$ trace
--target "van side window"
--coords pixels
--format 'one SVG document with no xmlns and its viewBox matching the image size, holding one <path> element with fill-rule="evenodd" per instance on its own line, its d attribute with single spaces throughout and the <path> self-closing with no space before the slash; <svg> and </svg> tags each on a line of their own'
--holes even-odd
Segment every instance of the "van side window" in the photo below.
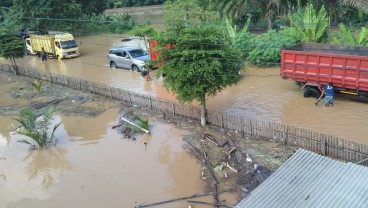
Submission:
<svg viewBox="0 0 368 208">
<path fill-rule="evenodd" d="M 118 56 L 122 56 L 122 53 L 120 52 L 116 52 L 115 55 Z"/>
<path fill-rule="evenodd" d="M 55 44 L 59 49 L 60 47 L 60 43 L 59 42 L 55 42 Z"/>
<path fill-rule="evenodd" d="M 126 57 L 127 55 L 128 54 L 124 51 L 122 54 L 122 57 Z"/>
</svg>

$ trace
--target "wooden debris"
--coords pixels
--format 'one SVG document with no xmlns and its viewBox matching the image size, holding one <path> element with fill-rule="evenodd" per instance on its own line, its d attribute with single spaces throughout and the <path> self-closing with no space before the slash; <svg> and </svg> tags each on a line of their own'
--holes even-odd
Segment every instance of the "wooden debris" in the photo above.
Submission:
<svg viewBox="0 0 368 208">
<path fill-rule="evenodd" d="M 211 203 L 199 201 L 188 200 L 187 202 L 190 203 L 202 204 L 206 205 L 210 205 L 218 207 L 234 208 L 234 206 L 227 205 L 219 203 Z"/>
<path fill-rule="evenodd" d="M 149 204 L 145 205 L 141 205 L 135 206 L 135 208 L 139 208 L 155 206 L 164 204 L 178 201 L 192 199 L 192 198 L 196 198 L 206 196 L 214 194 L 212 193 L 214 192 L 211 192 L 207 193 L 203 193 L 195 194 L 190 196 L 178 198 L 165 201 Z"/>
<path fill-rule="evenodd" d="M 44 102 L 32 102 L 29 106 L 36 109 L 40 109 L 50 105 L 56 105 L 61 102 L 65 100 L 66 99 L 57 99 L 53 100 Z"/>
<path fill-rule="evenodd" d="M 207 134 L 205 134 L 202 136 L 213 144 L 217 146 L 221 146 L 220 145 L 217 140 L 213 137 Z"/>
<path fill-rule="evenodd" d="M 226 164 L 224 161 L 223 164 L 231 170 L 235 172 L 236 173 L 238 173 L 238 171 L 229 165 L 227 161 Z"/>
<path fill-rule="evenodd" d="M 122 126 L 122 124 L 120 124 L 112 126 L 112 129 L 114 129 L 118 127 Z"/>
<path fill-rule="evenodd" d="M 122 117 L 121 120 L 122 120 L 140 129 L 145 132 L 145 133 L 150 134 L 150 131 L 145 129 L 130 121 Z"/>
</svg>

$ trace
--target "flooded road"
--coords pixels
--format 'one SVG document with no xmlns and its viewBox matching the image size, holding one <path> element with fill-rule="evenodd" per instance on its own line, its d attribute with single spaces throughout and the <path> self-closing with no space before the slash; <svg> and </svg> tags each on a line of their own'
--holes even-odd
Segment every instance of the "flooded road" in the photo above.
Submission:
<svg viewBox="0 0 368 208">
<path fill-rule="evenodd" d="M 365 125 L 368 120 L 368 104 L 351 100 L 337 96 L 335 108 L 326 108 L 321 104 L 317 107 L 314 105 L 315 99 L 311 98 L 305 99 L 298 86 L 295 85 L 293 81 L 281 79 L 279 75 L 279 68 L 275 67 L 271 68 L 261 68 L 247 67 L 247 72 L 244 72 L 244 78 L 236 85 L 231 86 L 227 88 L 214 97 L 207 98 L 207 105 L 209 110 L 220 111 L 235 115 L 241 115 L 260 120 L 279 122 L 302 128 L 312 129 L 319 132 L 334 135 L 362 143 L 368 144 L 368 130 Z M 22 59 L 18 60 L 19 66 L 35 68 L 45 71 L 62 74 L 92 81 L 98 83 L 125 89 L 140 93 L 171 100 L 175 100 L 174 96 L 162 87 L 162 79 L 153 79 L 153 81 L 147 82 L 138 73 L 123 69 L 112 70 L 108 67 L 106 55 L 108 50 L 111 46 L 124 45 L 131 45 L 142 46 L 143 42 L 135 39 L 129 42 L 122 42 L 124 35 L 95 35 L 97 36 L 78 37 L 77 40 L 80 46 L 81 57 L 61 61 L 50 59 L 46 62 L 42 62 L 37 56 L 27 56 Z M 1 62 L 9 63 L 7 60 L 1 59 Z"/>
<path fill-rule="evenodd" d="M 227 88 L 216 96 L 207 99 L 208 110 L 220 111 L 235 115 L 241 115 L 260 120 L 279 122 L 298 127 L 310 129 L 323 133 L 334 135 L 362 143 L 368 144 L 366 123 L 368 119 L 368 104 L 354 101 L 337 96 L 335 108 L 324 108 L 321 103 L 317 108 L 314 104 L 315 99 L 305 99 L 299 88 L 293 81 L 280 79 L 278 67 L 268 68 L 257 68 L 248 66 L 243 79 L 236 85 Z M 133 46 L 144 47 L 143 41 L 136 39 L 127 42 L 121 40 L 129 36 L 121 35 L 103 34 L 76 38 L 80 49 L 81 57 L 73 59 L 60 61 L 51 59 L 46 62 L 41 62 L 39 58 L 34 56 L 28 56 L 18 61 L 21 66 L 32 67 L 42 70 L 62 74 L 92 81 L 98 83 L 121 88 L 170 100 L 175 100 L 174 96 L 162 87 L 162 79 L 155 79 L 147 83 L 138 73 L 123 69 L 114 70 L 109 68 L 106 57 L 108 50 L 111 46 Z M 155 19 L 151 24 L 157 28 L 161 28 L 163 22 L 161 5 L 160 6 L 144 7 L 124 9 L 107 10 L 106 13 L 118 13 L 124 11 L 128 11 L 141 21 L 147 18 Z M 4 59 L 0 59 L 1 62 L 10 63 Z"/>
</svg>

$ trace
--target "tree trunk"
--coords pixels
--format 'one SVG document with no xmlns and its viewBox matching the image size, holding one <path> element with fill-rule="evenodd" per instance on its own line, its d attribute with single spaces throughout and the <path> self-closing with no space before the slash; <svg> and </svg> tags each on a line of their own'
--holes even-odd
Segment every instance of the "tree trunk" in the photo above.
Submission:
<svg viewBox="0 0 368 208">
<path fill-rule="evenodd" d="M 15 58 L 12 58 L 11 56 L 10 60 L 12 64 L 15 74 L 16 75 L 20 74 L 19 73 L 18 68 L 16 64 Z"/>
<path fill-rule="evenodd" d="M 266 16 L 268 24 L 268 29 L 272 29 L 272 12 L 271 7 L 271 3 L 270 1 L 268 5 L 267 3 Z"/>
<path fill-rule="evenodd" d="M 206 125 L 207 117 L 206 119 L 207 114 L 206 111 L 206 107 L 205 94 L 203 94 L 201 100 L 201 125 L 204 126 Z"/>
</svg>

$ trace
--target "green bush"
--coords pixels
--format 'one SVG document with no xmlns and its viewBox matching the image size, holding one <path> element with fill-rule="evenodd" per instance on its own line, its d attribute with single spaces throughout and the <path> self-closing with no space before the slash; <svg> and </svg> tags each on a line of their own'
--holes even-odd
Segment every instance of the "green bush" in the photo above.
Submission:
<svg viewBox="0 0 368 208">
<path fill-rule="evenodd" d="M 268 30 L 267 33 L 255 36 L 253 45 L 248 46 L 250 50 L 247 60 L 251 64 L 259 66 L 271 66 L 278 65 L 280 61 L 280 49 L 291 46 L 297 43 L 296 39 L 281 32 L 277 32 L 274 30 Z"/>
</svg>

